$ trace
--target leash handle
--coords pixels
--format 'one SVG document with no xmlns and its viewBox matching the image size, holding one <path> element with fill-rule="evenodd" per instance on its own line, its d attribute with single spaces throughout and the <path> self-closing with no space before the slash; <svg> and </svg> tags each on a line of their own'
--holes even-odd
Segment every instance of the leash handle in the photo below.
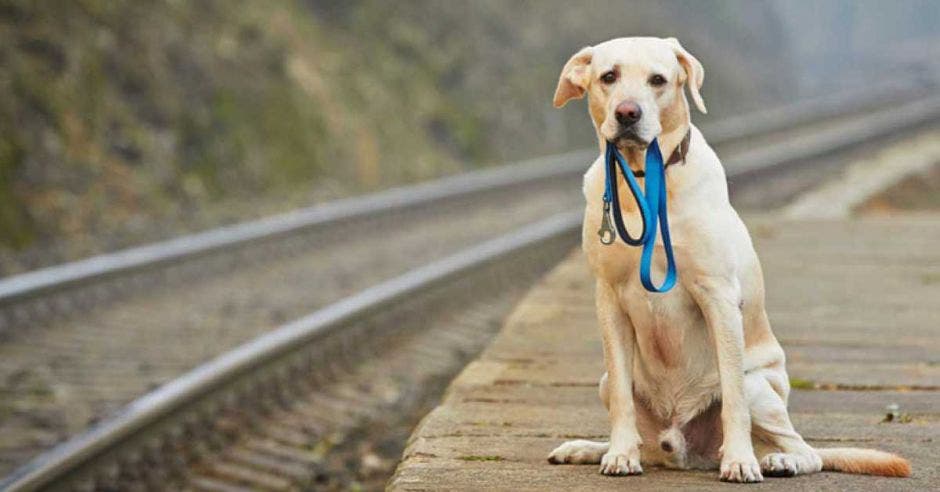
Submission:
<svg viewBox="0 0 940 492">
<path fill-rule="evenodd" d="M 654 139 L 647 150 L 645 164 L 645 195 L 641 190 L 632 172 L 614 144 L 608 142 L 605 157 L 606 184 L 603 199 L 604 204 L 602 225 L 598 233 L 603 244 L 611 244 L 615 241 L 614 231 L 611 227 L 610 215 L 612 215 L 616 232 L 627 245 L 643 246 L 641 257 L 640 272 L 641 283 L 647 291 L 660 293 L 667 292 L 674 286 L 677 280 L 677 275 L 668 222 L 665 166 L 657 139 Z M 619 203 L 616 175 L 618 166 L 625 178 L 641 213 L 643 228 L 639 237 L 635 238 L 630 236 L 624 223 Z M 659 287 L 654 285 L 651 277 L 652 261 L 657 232 L 661 228 L 667 264 L 666 276 Z"/>
</svg>

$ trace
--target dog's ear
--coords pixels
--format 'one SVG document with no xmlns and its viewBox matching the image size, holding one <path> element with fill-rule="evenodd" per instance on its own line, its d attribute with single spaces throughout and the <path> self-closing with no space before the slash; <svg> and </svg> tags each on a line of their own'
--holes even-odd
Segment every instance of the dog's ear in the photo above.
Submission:
<svg viewBox="0 0 940 492">
<path fill-rule="evenodd" d="M 703 113 L 708 113 L 700 92 L 704 79 L 704 70 L 702 64 L 692 55 L 688 51 L 684 49 L 676 38 L 668 38 L 665 40 L 671 44 L 678 60 L 685 72 L 687 85 L 696 107 Z"/>
<path fill-rule="evenodd" d="M 563 106 L 571 99 L 583 97 L 589 83 L 590 75 L 590 68 L 593 52 L 593 47 L 585 47 L 569 59 L 562 70 L 554 96 L 553 103 L 554 107 L 559 108 Z"/>
</svg>

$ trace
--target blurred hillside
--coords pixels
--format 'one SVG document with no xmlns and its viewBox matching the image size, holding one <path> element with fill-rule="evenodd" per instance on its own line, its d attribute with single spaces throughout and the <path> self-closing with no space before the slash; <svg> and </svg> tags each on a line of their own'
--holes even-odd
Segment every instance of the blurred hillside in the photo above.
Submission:
<svg viewBox="0 0 940 492">
<path fill-rule="evenodd" d="M 676 35 L 707 67 L 705 94 L 713 118 L 794 96 L 798 89 L 790 38 L 774 1 L 729 0 L 668 2 L 596 0 L 578 9 L 565 0 L 453 2 L 449 1 L 197 0 L 0 0 L 0 273 L 60 261 L 335 197 L 451 173 L 479 166 L 592 145 L 591 127 L 581 104 L 556 112 L 549 104 L 561 65 L 581 46 L 622 35 Z"/>
</svg>

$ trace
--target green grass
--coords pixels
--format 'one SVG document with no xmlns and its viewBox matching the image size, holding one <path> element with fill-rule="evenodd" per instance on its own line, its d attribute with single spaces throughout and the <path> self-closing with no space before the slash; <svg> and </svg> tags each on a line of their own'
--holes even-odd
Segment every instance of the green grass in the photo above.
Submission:
<svg viewBox="0 0 940 492">
<path fill-rule="evenodd" d="M 505 461 L 505 458 L 497 455 L 469 455 L 467 456 L 461 456 L 457 458 L 463 461 L 476 462 L 498 462 Z"/>
<path fill-rule="evenodd" d="M 816 388 L 816 383 L 810 380 L 803 379 L 799 378 L 790 378 L 790 384 L 791 388 L 796 389 L 810 390 Z"/>
</svg>

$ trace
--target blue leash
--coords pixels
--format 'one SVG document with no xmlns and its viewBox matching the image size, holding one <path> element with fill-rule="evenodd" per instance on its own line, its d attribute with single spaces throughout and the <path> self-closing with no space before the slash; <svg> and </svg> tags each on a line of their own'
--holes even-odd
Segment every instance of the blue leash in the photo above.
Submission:
<svg viewBox="0 0 940 492">
<path fill-rule="evenodd" d="M 677 275 L 668 223 L 665 166 L 658 142 L 654 139 L 647 150 L 645 164 L 645 195 L 641 190 L 632 171 L 613 143 L 608 142 L 606 153 L 606 178 L 602 226 L 598 233 L 603 244 L 608 245 L 615 241 L 615 230 L 611 225 L 610 217 L 612 214 L 616 233 L 626 244 L 634 246 L 643 245 L 640 268 L 641 284 L 650 292 L 665 293 L 675 286 Z M 620 209 L 616 176 L 617 166 L 624 176 L 640 211 L 643 227 L 640 236 L 635 238 L 630 235 L 625 226 Z M 667 262 L 667 271 L 662 286 L 656 287 L 651 278 L 651 264 L 658 227 L 662 230 L 663 241 Z"/>
</svg>

